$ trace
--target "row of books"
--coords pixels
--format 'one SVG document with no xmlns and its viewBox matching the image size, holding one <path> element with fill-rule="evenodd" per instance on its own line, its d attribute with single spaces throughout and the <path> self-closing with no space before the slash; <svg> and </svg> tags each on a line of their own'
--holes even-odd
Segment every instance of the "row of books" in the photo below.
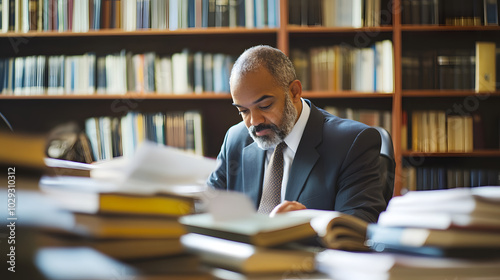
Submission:
<svg viewBox="0 0 500 280">
<path fill-rule="evenodd" d="M 402 61 L 402 83 L 403 89 L 445 89 L 460 90 L 493 91 L 500 87 L 498 80 L 499 72 L 496 68 L 500 59 L 500 50 L 494 42 L 476 42 L 476 46 L 474 50 L 454 50 L 432 51 L 408 51 L 403 54 Z"/>
<path fill-rule="evenodd" d="M 405 166 L 403 169 L 403 189 L 406 191 L 434 190 L 439 189 L 464 188 L 493 185 L 500 185 L 500 169 L 475 169 L 445 167 L 423 167 Z"/>
<path fill-rule="evenodd" d="M 122 29 L 128 31 L 143 29 L 165 29 L 174 30 L 184 28 L 219 27 L 235 27 L 239 26 L 248 28 L 277 27 L 279 23 L 279 0 L 273 0 L 181 0 L 68 0 L 2 0 L 0 7 L 0 32 L 60 31 L 86 32 L 90 30 L 111 29 Z"/>
<path fill-rule="evenodd" d="M 476 119 L 471 115 L 449 115 L 443 110 L 427 110 L 425 111 L 412 111 L 407 119 L 412 121 L 410 124 L 404 123 L 402 124 L 408 128 L 408 139 L 411 140 L 411 150 L 421 152 L 470 152 L 484 144 L 479 142 L 474 145 L 474 141 L 482 141 L 482 133 L 480 125 L 480 116 L 475 115 Z"/>
<path fill-rule="evenodd" d="M 315 25 L 329 27 L 352 27 L 357 28 L 364 27 L 372 27 L 390 24 L 391 14 L 390 6 L 382 7 L 382 0 L 338 0 L 334 1 L 330 0 L 315 0 L 311 1 L 297 0 L 291 0 L 289 3 L 289 23 L 292 25 L 311 26 Z"/>
<path fill-rule="evenodd" d="M 472 1 L 468 0 L 453 1 L 449 0 L 402 0 L 402 24 L 418 24 L 437 25 L 441 24 L 459 26 L 498 25 L 498 17 L 499 9 L 497 0 L 476 0 Z"/>
<path fill-rule="evenodd" d="M 85 125 L 85 130 L 91 145 L 94 158 L 96 161 L 103 160 L 108 160 L 119 156 L 129 157 L 133 156 L 139 144 L 146 140 L 159 144 L 182 149 L 198 155 L 203 155 L 204 151 L 203 144 L 203 137 L 202 120 L 200 112 L 194 111 L 187 111 L 185 112 L 149 113 L 128 112 L 125 116 L 119 117 L 93 117 L 86 120 Z"/>
<path fill-rule="evenodd" d="M 291 58 L 295 66 L 298 77 L 303 83 L 304 90 L 325 91 L 330 91 L 349 90 L 367 92 L 373 92 L 392 93 L 394 89 L 394 71 L 393 46 L 391 40 L 384 40 L 375 43 L 373 46 L 366 48 L 357 48 L 346 45 L 337 45 L 333 46 L 312 48 L 308 51 L 297 49 L 293 49 L 291 53 Z"/>
<path fill-rule="evenodd" d="M 229 76 L 234 60 L 232 56 L 199 52 L 193 53 L 187 50 L 171 55 L 159 55 L 151 52 L 143 54 L 134 54 L 123 51 L 117 54 L 111 54 L 104 56 L 98 56 L 93 53 L 71 56 L 35 56 L 8 58 L 0 59 L 0 94 L 9 95 L 40 95 L 85 94 L 124 94 L 128 92 L 145 93 L 169 93 L 178 94 L 210 92 L 223 93 L 229 93 Z"/>
<path fill-rule="evenodd" d="M 391 133 L 392 129 L 392 116 L 391 111 L 387 110 L 361 109 L 346 108 L 333 106 L 325 106 L 325 110 L 332 114 L 341 118 L 352 119 L 366 124 L 372 126 L 382 127 Z"/>
</svg>

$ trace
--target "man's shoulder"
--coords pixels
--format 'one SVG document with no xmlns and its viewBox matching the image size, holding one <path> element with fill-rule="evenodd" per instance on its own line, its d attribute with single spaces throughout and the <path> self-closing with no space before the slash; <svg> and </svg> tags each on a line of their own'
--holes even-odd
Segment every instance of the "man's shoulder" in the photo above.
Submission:
<svg viewBox="0 0 500 280">
<path fill-rule="evenodd" d="M 229 128 L 227 132 L 227 138 L 226 140 L 228 144 L 235 145 L 233 144 L 241 145 L 245 146 L 249 144 L 249 142 L 253 142 L 248 132 L 248 130 L 243 121 Z"/>
<path fill-rule="evenodd" d="M 354 120 L 341 118 L 330 113 L 320 108 L 317 108 L 319 112 L 323 115 L 324 119 L 324 125 L 326 129 L 338 133 L 342 132 L 347 133 L 353 133 L 357 134 L 364 130 L 371 127 L 365 124 Z"/>
</svg>

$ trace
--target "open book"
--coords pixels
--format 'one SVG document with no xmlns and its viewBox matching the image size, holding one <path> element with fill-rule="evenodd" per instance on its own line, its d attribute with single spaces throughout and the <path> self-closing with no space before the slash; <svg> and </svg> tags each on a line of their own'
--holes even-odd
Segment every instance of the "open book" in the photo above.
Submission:
<svg viewBox="0 0 500 280">
<path fill-rule="evenodd" d="M 310 219 L 310 224 L 317 234 L 323 246 L 332 249 L 337 249 L 353 251 L 367 251 L 368 248 L 365 244 L 368 222 L 354 216 L 336 211 L 333 211 L 310 209 L 305 210 L 293 211 L 284 214 L 290 217 L 304 217 Z"/>
<path fill-rule="evenodd" d="M 283 213 L 272 217 L 257 213 L 248 205 L 252 205 L 244 194 L 229 192 L 213 196 L 212 203 L 220 208 L 204 214 L 190 215 L 182 217 L 178 220 L 191 232 L 260 246 L 273 246 L 318 236 L 325 247 L 339 249 L 364 251 L 369 249 L 364 244 L 368 223 L 354 216 L 333 211 L 307 209 Z M 229 213 L 234 216 L 225 217 Z M 235 215 L 238 211 L 242 212 Z"/>
</svg>

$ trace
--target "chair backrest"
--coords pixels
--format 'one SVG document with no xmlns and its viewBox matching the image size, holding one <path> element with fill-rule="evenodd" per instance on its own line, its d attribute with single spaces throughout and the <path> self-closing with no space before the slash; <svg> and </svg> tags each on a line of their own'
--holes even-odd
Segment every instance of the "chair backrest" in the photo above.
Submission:
<svg viewBox="0 0 500 280">
<path fill-rule="evenodd" d="M 394 157 L 394 153 L 393 144 L 391 136 L 388 131 L 381 127 L 373 127 L 378 130 L 381 137 L 380 164 L 380 179 L 384 187 L 383 194 L 387 204 L 392 197 L 394 190 L 395 168 L 396 165 Z"/>
</svg>

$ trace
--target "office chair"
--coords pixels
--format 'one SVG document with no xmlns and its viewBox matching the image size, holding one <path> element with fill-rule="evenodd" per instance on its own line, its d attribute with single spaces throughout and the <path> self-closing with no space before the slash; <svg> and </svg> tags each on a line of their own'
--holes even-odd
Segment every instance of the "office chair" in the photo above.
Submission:
<svg viewBox="0 0 500 280">
<path fill-rule="evenodd" d="M 380 164 L 380 179 L 384 187 L 383 194 L 385 200 L 388 204 L 393 195 L 394 190 L 395 168 L 395 164 L 393 144 L 391 136 L 388 131 L 381 127 L 373 127 L 378 130 L 381 137 Z"/>
</svg>

